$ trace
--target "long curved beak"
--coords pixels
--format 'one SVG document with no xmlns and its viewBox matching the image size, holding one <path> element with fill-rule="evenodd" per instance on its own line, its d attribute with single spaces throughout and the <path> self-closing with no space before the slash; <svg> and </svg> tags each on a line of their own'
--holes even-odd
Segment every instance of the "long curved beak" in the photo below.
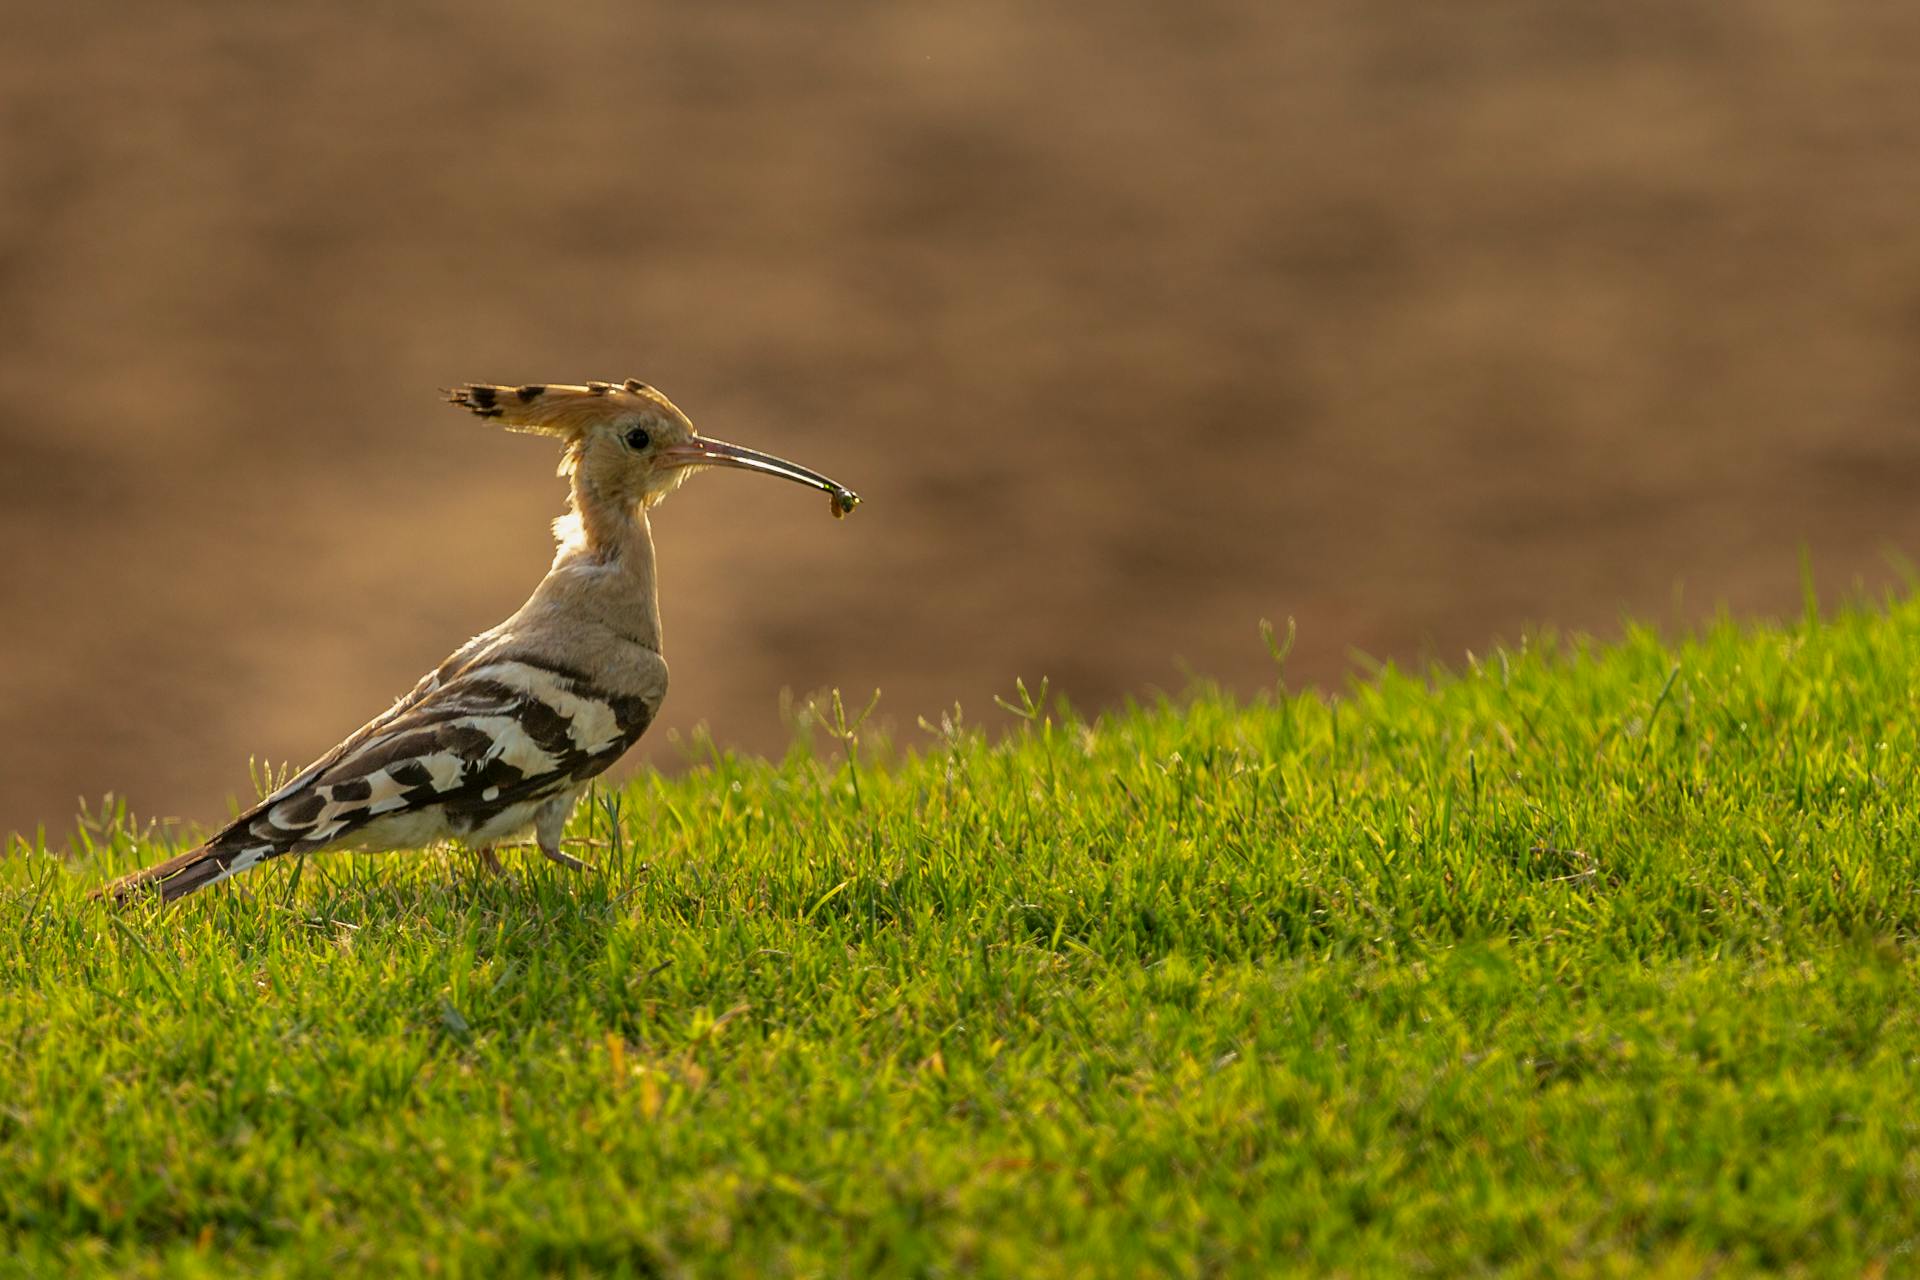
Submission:
<svg viewBox="0 0 1920 1280">
<path fill-rule="evenodd" d="M 771 455 L 715 439 L 695 436 L 688 440 L 662 449 L 658 456 L 659 463 L 670 467 L 729 466 L 775 476 L 827 492 L 830 496 L 833 514 L 837 518 L 849 513 L 860 501 L 859 496 L 846 487 L 817 472 Z"/>
</svg>

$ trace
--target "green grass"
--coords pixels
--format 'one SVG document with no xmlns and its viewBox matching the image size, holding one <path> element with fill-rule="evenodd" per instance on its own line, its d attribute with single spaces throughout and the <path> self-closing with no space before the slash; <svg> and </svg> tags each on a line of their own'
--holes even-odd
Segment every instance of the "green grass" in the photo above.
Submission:
<svg viewBox="0 0 1920 1280">
<path fill-rule="evenodd" d="M 779 763 L 712 754 L 680 779 L 642 778 L 575 817 L 607 872 L 581 878 L 534 860 L 487 881 L 461 856 L 327 857 L 268 869 L 165 910 L 110 911 L 82 896 L 110 872 L 163 856 L 123 818 L 92 823 L 65 859 L 36 846 L 0 861 L 0 1256 L 0 1270 L 483 1275 L 571 1270 L 622 1274 L 1722 1274 L 1912 1272 L 1920 1233 L 1919 1060 L 1920 605 L 1904 601 L 1779 630 L 1721 624 L 1677 646 L 1641 631 L 1610 647 L 1542 639 L 1443 676 L 1382 671 L 1335 699 L 1280 694 L 1243 704 L 1207 690 L 1086 723 L 1055 707 L 911 732 L 912 749 L 821 728 Z"/>
</svg>

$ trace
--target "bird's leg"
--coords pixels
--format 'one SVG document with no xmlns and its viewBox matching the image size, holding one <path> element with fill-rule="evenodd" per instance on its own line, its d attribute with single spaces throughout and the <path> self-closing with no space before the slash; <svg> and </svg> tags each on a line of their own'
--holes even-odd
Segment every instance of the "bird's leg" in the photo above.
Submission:
<svg viewBox="0 0 1920 1280">
<path fill-rule="evenodd" d="M 493 844 L 488 844 L 472 850 L 479 868 L 484 872 L 496 875 L 504 874 L 505 868 Z"/>
<path fill-rule="evenodd" d="M 543 855 L 550 860 L 575 871 L 590 871 L 597 870 L 595 866 L 564 852 L 557 841 L 550 845 L 543 841 L 539 846 Z"/>
<path fill-rule="evenodd" d="M 534 825 L 536 841 L 543 855 L 551 861 L 575 871 L 590 871 L 596 869 L 593 865 L 565 853 L 561 847 L 561 834 L 568 816 L 572 810 L 576 796 L 567 793 L 550 801 L 537 812 Z"/>
</svg>

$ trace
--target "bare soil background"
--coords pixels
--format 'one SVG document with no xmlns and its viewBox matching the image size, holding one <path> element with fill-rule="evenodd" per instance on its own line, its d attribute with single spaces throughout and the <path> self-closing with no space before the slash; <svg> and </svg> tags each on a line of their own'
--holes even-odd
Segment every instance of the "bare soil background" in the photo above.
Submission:
<svg viewBox="0 0 1920 1280">
<path fill-rule="evenodd" d="M 955 701 L 991 725 L 991 695 L 1043 674 L 1086 709 L 1205 673 L 1244 689 L 1271 681 L 1256 620 L 1298 618 L 1294 678 L 1339 683 L 1353 657 L 1454 662 L 1535 620 L 1611 633 L 1624 612 L 1669 621 L 1797 608 L 1800 547 L 1828 586 L 1889 581 L 1888 551 L 1920 547 L 1920 6 L 1890 2 L 1344 3 L 709 5 L 328 4 L 5 7 L 0 72 L 0 829 L 68 825 L 78 797 L 120 792 L 142 813 L 213 822 L 246 787 L 247 755 L 303 762 L 378 709 L 458 641 L 511 611 L 544 570 L 562 492 L 547 443 L 493 431 L 434 401 L 443 384 L 641 377 L 664 388 L 710 433 L 794 457 L 860 489 L 868 505 L 836 524 L 817 495 L 732 473 L 702 477 L 657 512 L 673 693 L 639 759 L 675 760 L 670 733 L 706 720 L 723 744 L 779 746 L 779 690 L 878 689 L 902 730 Z"/>
</svg>

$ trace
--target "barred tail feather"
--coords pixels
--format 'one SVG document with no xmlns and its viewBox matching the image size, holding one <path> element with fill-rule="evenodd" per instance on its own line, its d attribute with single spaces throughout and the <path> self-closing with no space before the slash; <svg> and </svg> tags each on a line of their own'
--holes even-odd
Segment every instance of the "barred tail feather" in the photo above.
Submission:
<svg viewBox="0 0 1920 1280">
<path fill-rule="evenodd" d="M 248 869 L 272 854 L 269 849 L 217 848 L 211 843 L 127 875 L 97 890 L 93 896 L 109 898 L 121 905 L 147 892 L 157 892 L 163 902 L 171 902 L 203 887 Z"/>
</svg>

